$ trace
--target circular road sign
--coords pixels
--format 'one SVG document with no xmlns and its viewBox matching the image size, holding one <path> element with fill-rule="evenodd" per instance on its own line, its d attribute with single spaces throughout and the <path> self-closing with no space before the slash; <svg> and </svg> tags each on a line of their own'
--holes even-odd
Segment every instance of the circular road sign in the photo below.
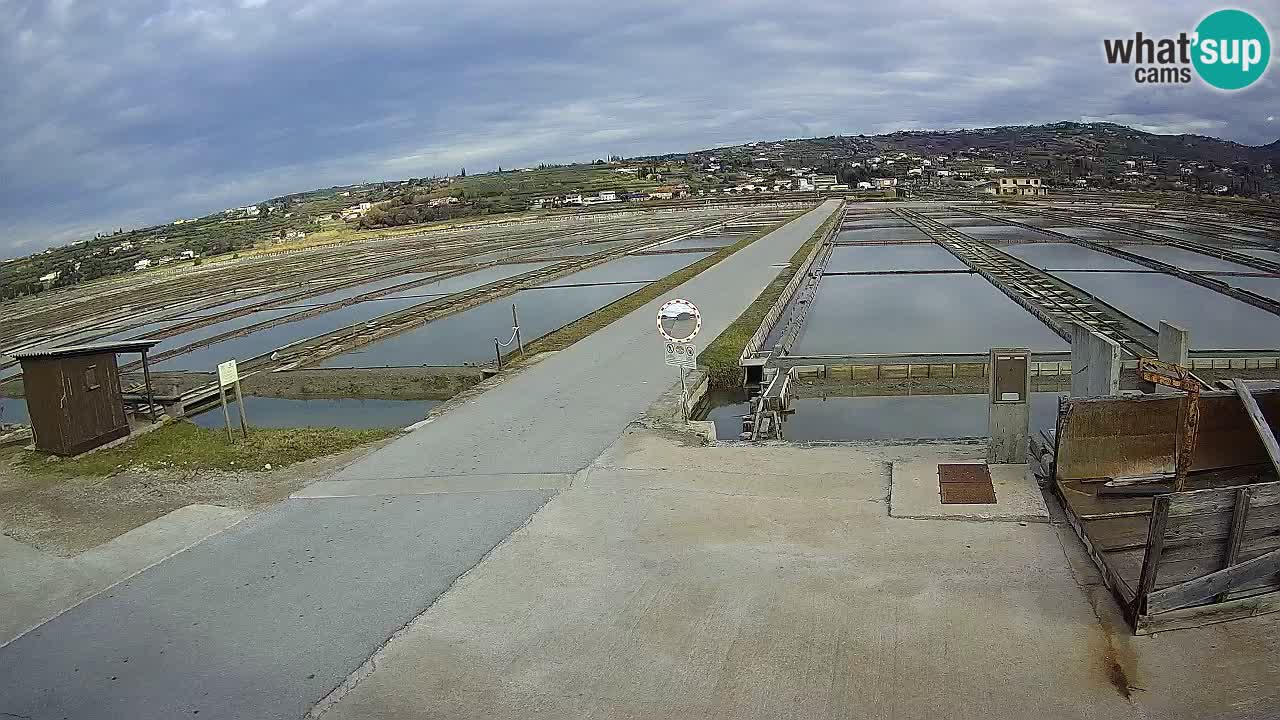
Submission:
<svg viewBox="0 0 1280 720">
<path fill-rule="evenodd" d="M 668 301 L 662 305 L 657 314 L 657 327 L 660 334 L 667 340 L 673 342 L 687 342 L 693 339 L 701 329 L 701 317 L 698 308 L 690 301 L 677 298 Z"/>
</svg>

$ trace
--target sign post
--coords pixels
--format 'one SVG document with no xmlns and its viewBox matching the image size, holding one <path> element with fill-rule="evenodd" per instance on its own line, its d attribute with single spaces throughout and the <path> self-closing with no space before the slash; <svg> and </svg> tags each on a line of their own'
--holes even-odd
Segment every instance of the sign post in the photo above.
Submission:
<svg viewBox="0 0 1280 720">
<path fill-rule="evenodd" d="M 219 385 L 219 394 L 229 443 L 234 441 L 231 423 L 226 396 L 228 388 L 233 388 L 238 402 L 240 424 L 243 438 L 247 440 L 247 424 L 246 413 L 239 378 L 237 364 L 234 358 L 217 366 Z"/>
<path fill-rule="evenodd" d="M 657 328 L 660 335 L 664 340 L 665 364 L 678 367 L 681 384 L 681 398 L 682 418 L 687 422 L 689 418 L 689 396 L 684 370 L 696 368 L 696 348 L 692 341 L 701 329 L 701 318 L 699 309 L 690 301 L 678 298 L 665 302 L 657 313 Z"/>
</svg>

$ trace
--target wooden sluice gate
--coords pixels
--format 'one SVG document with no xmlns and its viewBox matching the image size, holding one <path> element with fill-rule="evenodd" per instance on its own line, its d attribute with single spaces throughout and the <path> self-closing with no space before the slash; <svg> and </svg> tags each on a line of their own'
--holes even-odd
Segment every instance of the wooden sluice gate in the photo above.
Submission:
<svg viewBox="0 0 1280 720">
<path fill-rule="evenodd" d="M 1280 610 L 1280 479 L 1274 429 L 1280 422 L 1280 389 L 1275 382 L 1234 382 L 1232 391 L 1214 390 L 1192 393 L 1062 399 L 1055 431 L 1032 439 L 1032 462 L 1062 501 L 1070 523 L 1084 544 L 1137 634 L 1208 624 Z"/>
</svg>

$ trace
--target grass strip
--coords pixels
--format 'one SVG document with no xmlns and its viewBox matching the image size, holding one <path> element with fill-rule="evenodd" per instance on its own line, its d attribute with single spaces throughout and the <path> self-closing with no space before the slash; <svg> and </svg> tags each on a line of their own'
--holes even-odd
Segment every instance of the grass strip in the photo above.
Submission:
<svg viewBox="0 0 1280 720">
<path fill-rule="evenodd" d="M 525 346 L 525 358 L 531 358 L 539 353 L 562 350 L 667 293 L 744 248 L 804 214 L 800 213 L 753 234 L 659 280 L 652 282 L 633 293 L 623 297 Z M 519 356 L 511 358 L 512 365 L 523 361 Z"/>
<path fill-rule="evenodd" d="M 251 428 L 247 442 L 237 435 L 235 444 L 228 444 L 224 428 L 208 429 L 183 421 L 171 423 L 116 447 L 88 454 L 75 459 L 58 459 L 35 453 L 27 453 L 22 463 L 29 471 L 65 477 L 94 476 L 106 477 L 128 468 L 251 471 L 264 469 L 269 464 L 273 469 L 293 463 L 334 454 L 396 434 L 396 429 L 296 428 Z"/>
<path fill-rule="evenodd" d="M 759 328 L 768 312 L 781 295 L 787 285 L 799 270 L 809 252 L 839 219 L 840 213 L 833 213 L 793 255 L 788 264 L 766 287 L 737 319 L 699 354 L 699 365 L 705 367 L 711 388 L 734 388 L 741 382 L 739 361 L 746 344 Z"/>
</svg>

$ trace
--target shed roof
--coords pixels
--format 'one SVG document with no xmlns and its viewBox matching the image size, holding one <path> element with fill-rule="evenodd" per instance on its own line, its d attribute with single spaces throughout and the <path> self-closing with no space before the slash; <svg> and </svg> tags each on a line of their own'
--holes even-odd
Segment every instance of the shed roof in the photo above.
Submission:
<svg viewBox="0 0 1280 720">
<path fill-rule="evenodd" d="M 39 347 L 12 353 L 12 357 L 20 360 L 25 359 L 67 357 L 72 356 L 105 353 L 134 353 L 149 350 L 162 341 L 159 340 L 131 340 L 127 341 L 63 346 Z"/>
</svg>

